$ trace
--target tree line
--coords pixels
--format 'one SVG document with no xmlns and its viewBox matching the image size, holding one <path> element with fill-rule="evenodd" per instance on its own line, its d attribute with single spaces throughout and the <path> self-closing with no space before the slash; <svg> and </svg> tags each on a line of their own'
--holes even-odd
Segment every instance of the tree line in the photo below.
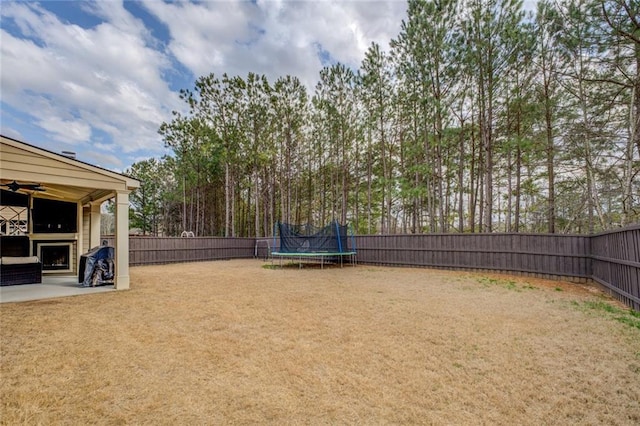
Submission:
<svg viewBox="0 0 640 426">
<path fill-rule="evenodd" d="M 246 77 L 208 74 L 197 79 L 193 88 L 179 92 L 189 110 L 160 125 L 159 133 L 173 155 L 137 162 L 126 172 L 142 181 L 142 187 L 132 194 L 132 225 L 150 234 L 178 235 L 187 230 L 197 235 L 240 236 L 269 236 L 276 221 L 322 225 L 333 219 L 352 225 L 357 233 L 506 232 L 589 233 L 640 221 L 640 4 L 634 0 L 541 0 L 534 12 L 524 12 L 521 0 L 412 0 L 407 3 L 407 17 L 387 52 L 372 42 L 358 70 L 337 62 L 322 68 L 312 94 L 296 76 L 286 75 L 271 83 L 265 76 L 250 72 Z"/>
</svg>

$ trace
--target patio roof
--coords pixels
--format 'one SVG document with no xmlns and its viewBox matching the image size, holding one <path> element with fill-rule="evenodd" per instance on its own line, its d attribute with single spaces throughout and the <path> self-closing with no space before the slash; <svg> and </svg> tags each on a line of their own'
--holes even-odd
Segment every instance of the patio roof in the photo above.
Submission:
<svg viewBox="0 0 640 426">
<path fill-rule="evenodd" d="M 99 202 L 112 198 L 115 191 L 130 191 L 139 187 L 141 182 L 130 177 L 40 148 L 0 135 L 1 142 L 0 147 L 0 180 L 2 184 L 8 184 L 14 181 L 33 183 L 39 183 L 43 191 L 33 191 L 20 189 L 16 192 L 29 193 L 38 198 L 47 198 L 84 203 Z"/>
</svg>

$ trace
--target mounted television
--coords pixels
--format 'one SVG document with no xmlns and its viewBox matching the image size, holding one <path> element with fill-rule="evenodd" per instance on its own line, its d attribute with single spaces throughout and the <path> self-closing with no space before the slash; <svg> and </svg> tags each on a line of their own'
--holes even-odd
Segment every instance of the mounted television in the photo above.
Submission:
<svg viewBox="0 0 640 426">
<path fill-rule="evenodd" d="M 34 198 L 32 214 L 33 220 L 33 233 L 73 233 L 77 232 L 77 204 L 75 203 L 38 198 Z"/>
<path fill-rule="evenodd" d="M 28 207 L 28 202 L 29 198 L 28 195 L 4 190 L 0 190 L 0 205 L 7 206 L 11 206 Z"/>
</svg>

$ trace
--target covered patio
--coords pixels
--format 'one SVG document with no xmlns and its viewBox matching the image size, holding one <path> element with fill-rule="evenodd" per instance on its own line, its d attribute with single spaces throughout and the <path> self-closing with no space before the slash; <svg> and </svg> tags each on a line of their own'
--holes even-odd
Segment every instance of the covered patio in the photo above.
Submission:
<svg viewBox="0 0 640 426">
<path fill-rule="evenodd" d="M 5 286 L 0 286 L 0 303 L 22 302 L 72 296 L 115 291 L 114 285 L 106 285 L 94 287 L 80 287 L 76 276 L 59 276 L 45 275 L 42 279 L 42 283 Z"/>
<path fill-rule="evenodd" d="M 42 265 L 42 283 L 32 284 L 23 282 L 16 286 L 4 279 L 0 295 L 2 301 L 9 301 L 10 295 L 32 291 L 45 297 L 55 289 L 58 293 L 66 293 L 75 286 L 81 292 L 86 293 L 87 288 L 79 288 L 78 279 L 82 255 L 90 249 L 101 245 L 101 204 L 108 200 L 115 200 L 115 234 L 114 244 L 115 252 L 113 285 L 102 286 L 98 291 L 129 289 L 129 245 L 128 234 L 129 212 L 129 193 L 141 185 L 137 180 L 75 159 L 71 153 L 56 153 L 10 138 L 0 135 L 0 187 L 2 196 L 0 200 L 0 234 L 3 264 L 8 260 L 31 258 Z"/>
</svg>

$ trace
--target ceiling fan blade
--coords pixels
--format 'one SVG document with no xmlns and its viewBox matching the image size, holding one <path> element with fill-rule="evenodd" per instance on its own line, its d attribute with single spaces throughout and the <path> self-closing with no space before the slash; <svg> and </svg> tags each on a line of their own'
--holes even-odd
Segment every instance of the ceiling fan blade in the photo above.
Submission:
<svg viewBox="0 0 640 426">
<path fill-rule="evenodd" d="M 6 187 L 13 192 L 16 192 L 19 188 L 20 190 L 20 185 L 14 180 L 13 182 L 6 184 L 2 184 L 2 186 Z"/>
<path fill-rule="evenodd" d="M 13 182 L 6 184 L 4 184 L 0 185 L 6 187 L 13 192 L 15 192 L 21 189 L 27 190 L 38 191 L 46 191 L 45 189 L 41 187 L 41 184 L 34 183 L 32 184 L 21 184 L 14 180 Z"/>
</svg>

